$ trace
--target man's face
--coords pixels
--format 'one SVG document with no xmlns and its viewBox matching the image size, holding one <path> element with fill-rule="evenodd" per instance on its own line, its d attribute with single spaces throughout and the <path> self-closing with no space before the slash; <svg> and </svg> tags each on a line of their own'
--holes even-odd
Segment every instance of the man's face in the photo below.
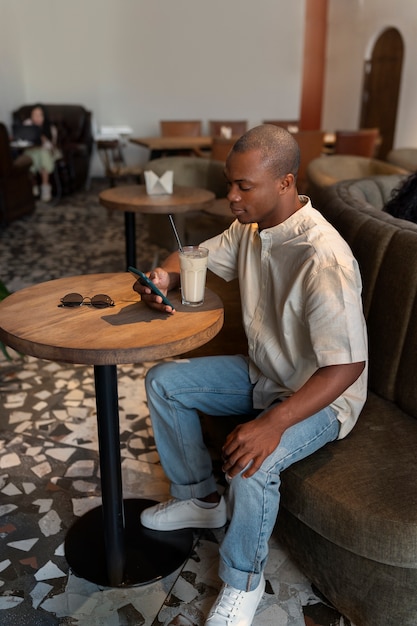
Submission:
<svg viewBox="0 0 417 626">
<path fill-rule="evenodd" d="M 229 188 L 227 196 L 231 210 L 240 223 L 244 224 L 253 223 L 258 223 L 260 229 L 274 226 L 284 221 L 280 209 L 281 203 L 281 190 L 283 178 L 276 178 L 272 173 L 262 162 L 260 153 L 257 149 L 242 153 L 232 152 L 227 159 L 225 173 Z"/>
</svg>

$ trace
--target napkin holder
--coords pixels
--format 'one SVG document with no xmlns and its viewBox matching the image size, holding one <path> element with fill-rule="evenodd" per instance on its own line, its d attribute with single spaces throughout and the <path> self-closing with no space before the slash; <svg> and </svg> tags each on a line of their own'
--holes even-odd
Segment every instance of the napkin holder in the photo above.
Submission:
<svg viewBox="0 0 417 626">
<path fill-rule="evenodd" d="M 231 139 L 232 137 L 232 128 L 227 126 L 221 126 L 220 131 L 220 136 L 223 138 L 227 139 Z"/>
<path fill-rule="evenodd" d="M 146 191 L 148 195 L 156 195 L 173 194 L 173 171 L 171 170 L 166 171 L 161 177 L 158 177 L 152 170 L 144 172 L 145 180 Z"/>
</svg>

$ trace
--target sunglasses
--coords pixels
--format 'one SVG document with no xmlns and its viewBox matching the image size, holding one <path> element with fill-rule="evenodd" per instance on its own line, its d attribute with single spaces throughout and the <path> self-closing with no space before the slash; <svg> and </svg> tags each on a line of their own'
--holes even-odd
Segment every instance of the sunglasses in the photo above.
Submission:
<svg viewBox="0 0 417 626">
<path fill-rule="evenodd" d="M 91 297 L 84 297 L 78 293 L 71 293 L 66 295 L 60 299 L 61 304 L 57 306 L 64 307 L 74 307 L 86 305 L 92 306 L 96 308 L 105 308 L 114 306 L 114 302 L 108 295 L 104 294 L 98 294 Z"/>
</svg>

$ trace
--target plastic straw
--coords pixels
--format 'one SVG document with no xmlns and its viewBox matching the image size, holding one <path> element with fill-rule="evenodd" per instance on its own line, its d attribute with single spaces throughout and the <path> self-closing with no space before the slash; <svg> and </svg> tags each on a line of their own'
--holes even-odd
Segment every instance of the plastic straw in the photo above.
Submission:
<svg viewBox="0 0 417 626">
<path fill-rule="evenodd" d="M 173 217 L 170 213 L 168 216 L 170 220 L 173 231 L 177 241 L 179 250 L 182 252 L 183 252 L 183 248 L 174 222 Z"/>
</svg>

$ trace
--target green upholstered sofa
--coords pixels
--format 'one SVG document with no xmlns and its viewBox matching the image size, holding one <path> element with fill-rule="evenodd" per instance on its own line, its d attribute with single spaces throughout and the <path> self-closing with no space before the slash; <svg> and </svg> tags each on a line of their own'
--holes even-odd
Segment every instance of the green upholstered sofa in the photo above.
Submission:
<svg viewBox="0 0 417 626">
<path fill-rule="evenodd" d="M 282 502 L 276 530 L 305 574 L 334 605 L 357 626 L 415 626 L 417 622 L 417 264 L 417 224 L 391 217 L 383 211 L 383 205 L 403 177 L 393 175 L 338 182 L 322 191 L 317 207 L 340 232 L 352 248 L 360 266 L 363 282 L 363 299 L 369 338 L 369 395 L 357 424 L 347 438 L 333 443 L 287 470 L 282 477 Z"/>
</svg>

